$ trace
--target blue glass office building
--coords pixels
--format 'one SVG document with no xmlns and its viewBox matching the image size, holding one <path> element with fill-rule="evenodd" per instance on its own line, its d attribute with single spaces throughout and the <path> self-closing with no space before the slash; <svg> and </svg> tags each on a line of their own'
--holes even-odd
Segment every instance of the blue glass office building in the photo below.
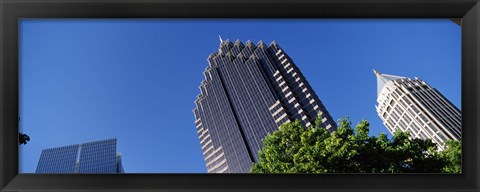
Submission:
<svg viewBox="0 0 480 192">
<path fill-rule="evenodd" d="M 37 166 L 36 173 L 124 173 L 123 166 L 121 162 L 121 155 L 116 152 L 117 139 L 109 139 L 105 140 L 91 142 L 48 149 L 44 149 L 41 154 L 39 162 Z"/>
<path fill-rule="evenodd" d="M 318 97 L 293 61 L 277 43 L 273 42 L 268 46 L 261 41 L 255 45 L 250 40 L 244 44 L 238 40 L 234 42 L 221 40 L 219 51 L 211 54 L 208 58 L 209 65 L 204 72 L 205 80 L 201 81 L 200 92 L 195 102 L 196 106 L 193 112 L 195 116 L 195 122 L 208 172 L 213 173 L 245 173 L 249 171 L 253 162 L 257 161 L 257 152 L 262 148 L 262 140 L 267 134 L 279 129 L 281 125 L 287 122 L 298 120 L 305 126 L 309 126 L 315 123 L 317 116 L 321 117 L 321 126 L 332 132 L 336 129 L 336 124 Z"/>
</svg>

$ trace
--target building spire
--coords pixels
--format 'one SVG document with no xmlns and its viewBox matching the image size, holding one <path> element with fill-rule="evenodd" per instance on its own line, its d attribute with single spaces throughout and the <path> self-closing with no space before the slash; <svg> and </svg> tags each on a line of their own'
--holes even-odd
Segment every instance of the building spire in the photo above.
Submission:
<svg viewBox="0 0 480 192">
<path fill-rule="evenodd" d="M 379 73 L 379 72 L 374 69 L 373 70 L 374 73 L 377 77 L 382 74 Z"/>
<path fill-rule="evenodd" d="M 221 44 L 222 42 L 223 44 L 223 40 L 219 34 L 218 36 Z"/>
<path fill-rule="evenodd" d="M 396 76 L 394 75 L 382 74 L 380 73 L 374 69 L 373 70 L 373 71 L 377 78 L 377 98 L 380 94 L 380 93 L 385 85 L 389 82 L 395 80 L 405 78 L 407 77 Z"/>
</svg>

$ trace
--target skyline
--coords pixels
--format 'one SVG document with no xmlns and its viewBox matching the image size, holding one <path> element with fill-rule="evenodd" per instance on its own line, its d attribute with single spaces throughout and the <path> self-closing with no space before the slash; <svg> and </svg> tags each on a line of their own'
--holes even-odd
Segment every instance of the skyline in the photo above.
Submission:
<svg viewBox="0 0 480 192">
<path fill-rule="evenodd" d="M 192 113 L 194 99 L 197 95 L 208 55 L 219 47 L 218 33 L 224 38 L 269 42 L 276 40 L 294 60 L 335 120 L 349 115 L 353 124 L 364 118 L 371 122 L 371 135 L 376 135 L 380 132 L 388 133 L 375 112 L 376 85 L 375 76 L 371 74 L 372 67 L 384 73 L 424 79 L 443 94 L 460 109 L 460 27 L 447 19 L 397 20 L 337 20 L 333 19 L 317 20 L 183 20 L 179 19 L 153 20 L 58 20 L 24 19 L 20 21 L 20 90 L 21 130 L 32 138 L 28 145 L 20 146 L 20 172 L 30 172 L 38 161 L 40 149 L 114 137 L 118 137 L 118 151 L 122 151 L 124 167 L 127 173 L 170 172 L 206 172 Z M 152 154 L 146 149 L 155 149 L 156 153 Z M 270 28 L 283 28 L 272 32 Z M 409 68 L 404 65 L 410 65 L 416 68 Z"/>
</svg>

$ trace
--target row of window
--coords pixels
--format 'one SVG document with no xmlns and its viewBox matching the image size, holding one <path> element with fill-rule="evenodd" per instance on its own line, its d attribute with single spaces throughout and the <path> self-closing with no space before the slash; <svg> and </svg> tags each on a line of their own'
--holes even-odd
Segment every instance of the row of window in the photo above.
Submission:
<svg viewBox="0 0 480 192">
<path fill-rule="evenodd" d="M 233 159 L 234 157 L 242 159 L 248 159 L 248 155 L 245 151 L 241 152 L 239 147 L 243 142 L 240 136 L 235 133 L 234 129 L 238 129 L 236 125 L 232 124 L 224 124 L 228 122 L 235 122 L 233 118 L 230 114 L 231 110 L 226 97 L 226 93 L 221 84 L 222 83 L 216 71 L 213 77 L 212 82 L 208 88 L 212 93 L 209 98 L 206 102 L 208 107 L 203 111 L 205 116 L 207 116 L 210 118 L 201 118 L 206 120 L 204 120 L 205 127 L 208 127 L 209 131 L 215 130 L 212 134 L 212 140 L 216 140 L 220 143 L 217 144 L 225 147 L 225 155 L 231 155 Z M 213 135 L 214 135 L 219 139 L 214 139 Z M 237 147 L 233 145 L 231 144 L 237 144 Z M 213 101 L 212 105 L 209 101 Z M 230 129 L 225 129 L 226 126 Z M 214 144 L 212 141 L 212 145 Z"/>
<path fill-rule="evenodd" d="M 436 116 L 438 120 L 448 127 L 454 128 L 452 133 L 458 138 L 461 138 L 461 132 L 460 134 L 461 124 L 461 117 L 457 116 L 456 115 L 458 114 L 451 110 L 452 107 L 448 107 L 448 105 L 441 106 L 440 107 L 439 102 L 440 104 L 442 99 L 438 99 L 434 97 L 432 97 L 433 94 L 429 92 L 425 94 L 421 94 L 415 91 L 414 95 L 420 98 L 423 105 L 428 108 L 428 110 Z M 456 118 L 448 118 L 448 120 L 444 118 L 439 118 L 442 117 L 458 117 Z M 449 121 L 452 120 L 454 121 Z"/>
</svg>

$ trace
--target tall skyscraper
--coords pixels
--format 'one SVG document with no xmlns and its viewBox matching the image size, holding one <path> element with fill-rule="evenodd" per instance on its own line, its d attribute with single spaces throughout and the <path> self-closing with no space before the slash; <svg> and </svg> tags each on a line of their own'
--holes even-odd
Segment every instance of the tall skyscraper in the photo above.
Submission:
<svg viewBox="0 0 480 192">
<path fill-rule="evenodd" d="M 219 51 L 211 54 L 208 58 L 209 65 L 204 72 L 205 80 L 201 81 L 200 92 L 195 102 L 196 107 L 193 111 L 201 145 L 208 172 L 213 173 L 247 173 L 257 158 L 257 152 L 262 148 L 262 140 L 267 134 L 279 129 L 281 125 L 287 122 L 298 120 L 305 126 L 311 126 L 319 115 L 322 120 L 322 126 L 331 131 L 336 130 L 336 123 L 329 114 L 320 100 L 293 61 L 277 43 L 273 42 L 268 46 L 261 41 L 256 45 L 249 41 L 244 44 L 238 40 L 234 43 L 228 40 L 225 41 L 221 40 Z"/>
<path fill-rule="evenodd" d="M 121 162 L 121 155 L 116 152 L 117 139 L 108 139 L 108 140 L 104 140 L 66 146 L 48 149 L 44 149 L 41 154 L 39 162 L 37 166 L 36 173 L 124 173 L 123 166 Z"/>
<path fill-rule="evenodd" d="M 382 120 L 384 124 L 392 134 L 398 129 L 402 131 L 408 131 L 412 138 L 430 139 L 436 144 L 440 150 L 444 150 L 444 143 L 448 140 L 461 140 L 461 111 L 456 107 L 439 92 L 424 81 L 418 78 L 412 79 L 393 75 L 381 74 L 374 70 L 374 72 L 377 77 L 377 100 L 378 104 L 376 108 L 379 116 Z"/>
</svg>

